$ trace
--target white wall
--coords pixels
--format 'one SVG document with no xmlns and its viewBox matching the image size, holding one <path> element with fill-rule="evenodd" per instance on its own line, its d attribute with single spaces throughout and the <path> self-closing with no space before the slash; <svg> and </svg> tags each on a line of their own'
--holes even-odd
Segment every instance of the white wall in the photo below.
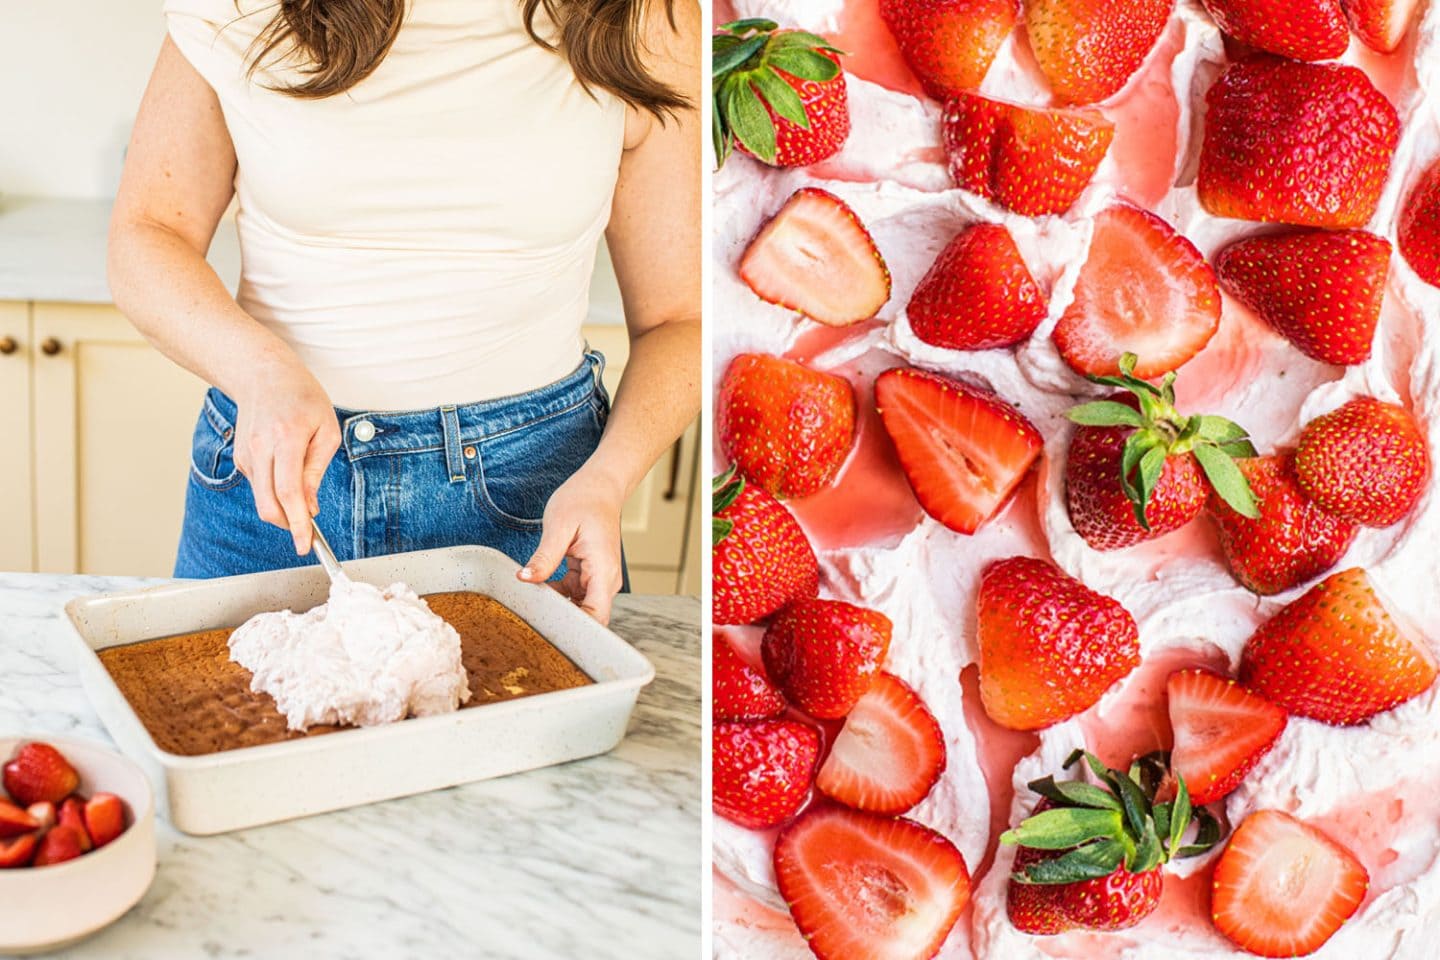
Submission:
<svg viewBox="0 0 1440 960">
<path fill-rule="evenodd" d="M 109 197 L 115 190 L 132 119 L 165 32 L 160 0 L 0 0 L 0 194 L 78 197 Z"/>
</svg>

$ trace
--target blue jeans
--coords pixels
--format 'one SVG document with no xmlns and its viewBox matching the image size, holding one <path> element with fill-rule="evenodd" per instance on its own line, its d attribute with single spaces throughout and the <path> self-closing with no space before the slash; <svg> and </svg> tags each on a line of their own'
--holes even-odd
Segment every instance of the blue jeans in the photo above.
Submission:
<svg viewBox="0 0 1440 960">
<path fill-rule="evenodd" d="M 584 464 L 598 445 L 609 410 L 609 399 L 600 378 L 605 359 L 589 350 L 575 371 L 557 382 L 526 393 L 468 405 L 395 413 L 336 410 L 343 442 L 325 473 L 318 495 L 320 527 L 340 560 L 456 545 L 481 544 L 498 549 L 523 565 L 539 544 L 544 507 L 552 492 Z M 314 556 L 296 557 L 290 534 L 259 519 L 249 483 L 235 466 L 233 451 L 236 405 L 224 393 L 210 389 L 195 428 L 184 519 L 174 576 L 208 578 L 313 564 Z"/>
</svg>

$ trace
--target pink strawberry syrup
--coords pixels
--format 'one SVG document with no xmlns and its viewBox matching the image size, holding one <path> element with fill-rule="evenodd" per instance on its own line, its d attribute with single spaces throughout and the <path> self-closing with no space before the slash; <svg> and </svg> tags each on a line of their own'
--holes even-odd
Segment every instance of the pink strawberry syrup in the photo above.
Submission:
<svg viewBox="0 0 1440 960">
<path fill-rule="evenodd" d="M 1119 195 L 1151 209 L 1162 200 L 1176 179 L 1177 171 L 1179 104 L 1170 78 L 1173 62 L 1184 46 L 1183 28 L 1178 18 L 1173 19 L 1141 67 L 1123 90 L 1103 106 L 1103 112 L 1115 125 L 1115 134 L 1109 153 L 1117 174 Z"/>
<path fill-rule="evenodd" d="M 1432 775 L 1426 781 L 1416 780 L 1404 782 L 1391 792 L 1366 794 L 1348 799 L 1345 804 L 1323 817 L 1312 819 L 1308 822 L 1351 851 L 1370 873 L 1370 898 L 1383 891 L 1411 882 L 1428 868 L 1434 849 L 1412 849 L 1406 838 L 1426 834 L 1440 817 L 1440 785 Z"/>
<path fill-rule="evenodd" d="M 1098 704 L 1080 715 L 1080 722 L 1087 748 L 1108 766 L 1125 769 L 1135 757 L 1172 746 L 1173 738 L 1167 707 L 1166 686 L 1169 675 L 1180 670 L 1201 667 L 1225 673 L 1228 665 L 1222 652 L 1216 649 L 1209 655 L 1185 649 L 1168 649 L 1147 655 L 1135 670 L 1120 682 L 1116 696 L 1102 717 Z"/>
<path fill-rule="evenodd" d="M 990 801 L 990 840 L 981 862 L 970 866 L 976 885 L 993 864 L 999 836 L 1010 826 L 1010 812 L 1014 796 L 1012 777 L 1015 766 L 1039 747 L 1039 736 L 1034 732 L 1012 730 L 995 723 L 984 710 L 979 689 L 979 673 L 977 664 L 963 669 L 959 680 L 962 685 L 966 724 L 976 739 L 977 755 L 986 783 Z"/>
<path fill-rule="evenodd" d="M 1414 70 L 1415 50 L 1419 31 L 1412 28 L 1407 33 L 1399 48 L 1394 53 L 1384 54 L 1371 50 L 1356 38 L 1352 37 L 1350 52 L 1353 56 L 1354 65 L 1362 69 L 1380 92 L 1394 105 L 1399 106 L 1401 97 L 1406 89 L 1415 89 L 1417 83 Z"/>
<path fill-rule="evenodd" d="M 857 76 L 897 91 L 924 96 L 922 86 L 903 58 L 891 32 L 880 16 L 878 0 L 850 0 L 841 14 L 838 31 L 827 35 L 827 39 L 848 55 L 843 60 L 846 70 Z"/>
</svg>

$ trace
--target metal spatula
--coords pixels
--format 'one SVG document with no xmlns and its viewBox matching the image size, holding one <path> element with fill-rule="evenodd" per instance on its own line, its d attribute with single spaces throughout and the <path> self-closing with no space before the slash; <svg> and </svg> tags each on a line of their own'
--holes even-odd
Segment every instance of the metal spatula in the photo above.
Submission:
<svg viewBox="0 0 1440 960">
<path fill-rule="evenodd" d="M 344 575 L 341 567 L 314 517 L 311 518 L 313 534 L 312 549 L 327 573 L 333 582 L 341 579 Z"/>
</svg>

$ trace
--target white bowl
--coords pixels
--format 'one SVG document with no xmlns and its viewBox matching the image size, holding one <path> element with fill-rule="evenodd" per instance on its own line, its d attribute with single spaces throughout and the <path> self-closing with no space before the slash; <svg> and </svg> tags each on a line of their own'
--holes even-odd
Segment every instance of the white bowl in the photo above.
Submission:
<svg viewBox="0 0 1440 960">
<path fill-rule="evenodd" d="M 0 954 L 27 954 L 57 949 L 85 938 L 117 920 L 141 899 L 153 880 L 156 864 L 153 793 L 144 772 L 135 763 L 96 742 L 41 734 L 34 737 L 0 737 L 0 763 L 8 762 L 19 745 L 34 739 L 54 745 L 80 773 L 80 791 L 88 796 L 97 792 L 111 792 L 125 800 L 131 820 L 123 834 L 101 848 L 60 864 L 0 870 Z"/>
</svg>

